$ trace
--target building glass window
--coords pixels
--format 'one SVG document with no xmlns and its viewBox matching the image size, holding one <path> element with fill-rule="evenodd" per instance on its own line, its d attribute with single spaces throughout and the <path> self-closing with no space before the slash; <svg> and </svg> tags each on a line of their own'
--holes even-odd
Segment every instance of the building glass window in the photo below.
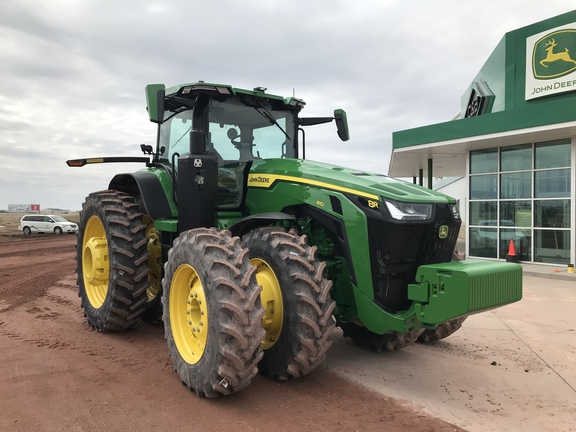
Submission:
<svg viewBox="0 0 576 432">
<path fill-rule="evenodd" d="M 532 195 L 532 173 L 530 172 L 521 172 L 501 174 L 500 179 L 500 198 L 504 199 L 523 198 L 530 198 Z"/>
<path fill-rule="evenodd" d="M 512 241 L 520 261 L 569 264 L 571 250 L 572 208 L 571 198 L 572 190 L 571 156 L 572 148 L 571 138 L 470 152 L 468 232 L 469 256 L 505 259 Z"/>
<path fill-rule="evenodd" d="M 489 225 L 497 226 L 497 201 L 479 201 L 470 203 L 469 220 L 470 225 L 491 226 Z"/>
<path fill-rule="evenodd" d="M 470 255 L 487 258 L 497 258 L 497 242 L 498 232 L 497 228 L 470 227 L 469 232 L 469 241 Z"/>
<path fill-rule="evenodd" d="M 524 144 L 524 145 L 501 148 L 501 171 L 504 172 L 511 171 L 532 170 L 532 144 Z"/>
<path fill-rule="evenodd" d="M 570 230 L 548 230 L 534 229 L 534 261 L 539 262 L 562 264 L 566 265 L 570 263 Z"/>
<path fill-rule="evenodd" d="M 570 223 L 570 200 L 566 199 L 567 200 L 536 200 L 534 203 L 534 227 L 557 228 L 570 228 L 571 224 Z"/>
<path fill-rule="evenodd" d="M 535 144 L 535 168 L 537 169 L 569 167 L 571 160 L 571 139 L 564 139 L 562 140 L 550 141 Z"/>
<path fill-rule="evenodd" d="M 522 201 L 500 201 L 500 226 L 507 227 L 507 226 L 526 227 L 530 227 L 532 224 L 532 220 L 531 201 Z"/>
<path fill-rule="evenodd" d="M 470 199 L 497 199 L 497 185 L 498 179 L 497 174 L 490 174 L 488 175 L 479 175 L 470 177 Z"/>
<path fill-rule="evenodd" d="M 479 150 L 471 152 L 470 166 L 470 170 L 471 174 L 497 172 L 498 170 L 498 149 L 488 149 L 486 150 Z"/>
<path fill-rule="evenodd" d="M 540 198 L 565 197 L 569 197 L 571 191 L 570 182 L 570 169 L 559 169 L 555 170 L 535 171 L 535 197 Z"/>
<path fill-rule="evenodd" d="M 518 258 L 522 261 L 527 261 L 531 260 L 531 229 L 509 228 L 500 228 L 500 243 L 499 241 L 500 248 L 500 258 L 505 258 L 508 253 L 511 240 L 514 244 L 514 250 Z"/>
</svg>

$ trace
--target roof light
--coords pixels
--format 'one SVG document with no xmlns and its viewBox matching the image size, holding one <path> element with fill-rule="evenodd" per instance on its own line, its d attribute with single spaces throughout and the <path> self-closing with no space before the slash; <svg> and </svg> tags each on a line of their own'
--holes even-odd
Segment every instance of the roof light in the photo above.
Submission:
<svg viewBox="0 0 576 432">
<path fill-rule="evenodd" d="M 181 94 L 188 94 L 194 91 L 208 91 L 215 92 L 215 91 L 221 94 L 225 94 L 229 95 L 230 94 L 230 90 L 226 87 L 222 87 L 206 85 L 194 85 L 190 86 L 182 87 Z"/>
</svg>

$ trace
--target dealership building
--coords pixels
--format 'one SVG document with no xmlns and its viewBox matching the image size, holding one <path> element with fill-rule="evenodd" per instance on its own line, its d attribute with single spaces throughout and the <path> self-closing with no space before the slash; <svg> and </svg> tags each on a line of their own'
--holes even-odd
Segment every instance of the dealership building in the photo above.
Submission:
<svg viewBox="0 0 576 432">
<path fill-rule="evenodd" d="M 575 181 L 576 177 L 576 10 L 506 33 L 462 96 L 459 116 L 452 121 L 395 132 L 393 136 L 393 150 L 389 173 L 393 177 L 412 177 L 421 184 L 431 187 L 433 178 L 461 177 L 462 191 L 460 202 L 466 224 L 466 256 L 493 259 L 506 259 L 512 241 L 517 256 L 522 262 L 561 265 L 568 265 L 576 261 Z"/>
</svg>

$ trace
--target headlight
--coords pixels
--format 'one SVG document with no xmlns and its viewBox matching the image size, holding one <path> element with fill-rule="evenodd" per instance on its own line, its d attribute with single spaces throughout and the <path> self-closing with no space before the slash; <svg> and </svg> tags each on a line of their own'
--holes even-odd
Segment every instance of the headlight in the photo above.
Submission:
<svg viewBox="0 0 576 432">
<path fill-rule="evenodd" d="M 455 204 L 451 204 L 450 206 L 455 220 L 460 220 L 461 218 L 459 211 L 459 208 L 457 203 Z"/>
<path fill-rule="evenodd" d="M 392 201 L 385 200 L 385 204 L 392 219 L 406 221 L 422 221 L 431 220 L 433 208 L 433 204 L 421 203 L 411 203 Z"/>
</svg>

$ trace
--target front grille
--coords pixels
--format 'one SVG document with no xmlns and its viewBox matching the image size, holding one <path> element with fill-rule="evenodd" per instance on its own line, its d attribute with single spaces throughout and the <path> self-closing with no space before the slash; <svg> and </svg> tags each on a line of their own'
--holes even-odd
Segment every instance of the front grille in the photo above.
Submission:
<svg viewBox="0 0 576 432">
<path fill-rule="evenodd" d="M 368 218 L 368 227 L 371 258 L 371 266 L 375 301 L 384 309 L 390 312 L 406 309 L 412 304 L 408 299 L 407 290 L 408 283 L 415 283 L 415 277 L 418 267 L 424 264 L 432 264 L 451 261 L 458 235 L 461 222 L 454 220 L 450 207 L 439 203 L 436 207 L 434 221 L 420 224 L 409 223 L 401 224 L 374 218 Z M 439 238 L 439 228 L 445 224 L 448 228 L 448 236 L 444 239 Z"/>
</svg>

